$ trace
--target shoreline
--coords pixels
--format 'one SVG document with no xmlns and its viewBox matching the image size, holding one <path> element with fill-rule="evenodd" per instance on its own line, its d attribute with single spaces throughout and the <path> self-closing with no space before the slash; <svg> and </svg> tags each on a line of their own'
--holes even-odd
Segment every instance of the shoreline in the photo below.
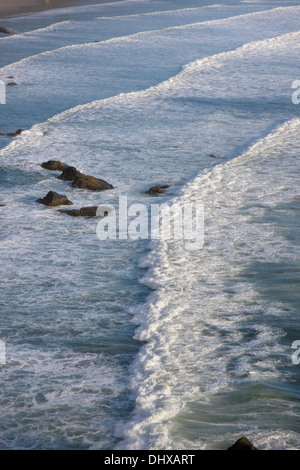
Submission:
<svg viewBox="0 0 300 470">
<path fill-rule="evenodd" d="M 32 13 L 44 11 L 52 9 L 65 8 L 69 7 L 82 6 L 88 6 L 100 4 L 111 3 L 121 0 L 10 0 L 9 5 L 7 5 L 7 0 L 0 0 L 0 20 L 13 16 L 22 15 L 28 13 Z"/>
</svg>

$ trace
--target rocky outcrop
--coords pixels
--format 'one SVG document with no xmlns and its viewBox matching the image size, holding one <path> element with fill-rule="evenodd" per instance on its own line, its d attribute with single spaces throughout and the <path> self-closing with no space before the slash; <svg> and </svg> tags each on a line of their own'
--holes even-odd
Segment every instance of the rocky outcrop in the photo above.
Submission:
<svg viewBox="0 0 300 470">
<path fill-rule="evenodd" d="M 111 189 L 113 189 L 113 186 L 105 181 L 101 179 L 96 178 L 92 176 L 85 175 L 81 175 L 76 177 L 73 181 L 72 186 L 75 188 L 92 190 L 93 191 L 101 191 Z"/>
<path fill-rule="evenodd" d="M 110 189 L 114 189 L 112 185 L 101 179 L 92 176 L 86 175 L 77 170 L 76 168 L 71 166 L 67 166 L 62 172 L 58 178 L 62 180 L 69 181 L 73 181 L 72 186 L 75 188 L 92 190 L 93 191 L 101 191 Z"/>
<path fill-rule="evenodd" d="M 0 33 L 7 34 L 7 35 L 11 35 L 18 34 L 13 30 L 5 27 L 1 27 L 0 25 Z"/>
<path fill-rule="evenodd" d="M 237 441 L 230 447 L 226 450 L 233 451 L 245 451 L 258 450 L 246 437 L 242 437 Z"/>
<path fill-rule="evenodd" d="M 77 177 L 82 175 L 75 167 L 71 166 L 68 166 L 64 168 L 60 176 L 57 178 L 65 181 L 72 181 Z"/>
<path fill-rule="evenodd" d="M 38 199 L 36 202 L 49 206 L 72 205 L 74 203 L 70 202 L 66 196 L 65 196 L 52 191 L 49 191 L 45 197 L 41 199 Z"/>
<path fill-rule="evenodd" d="M 155 186 L 150 188 L 146 193 L 149 194 L 163 194 L 168 187 L 169 189 L 169 185 L 161 185 L 159 186 Z"/>
<path fill-rule="evenodd" d="M 61 171 L 63 172 L 65 168 L 69 167 L 68 165 L 59 161 L 51 160 L 50 160 L 46 162 L 43 162 L 41 166 L 45 169 L 52 171 Z"/>
<path fill-rule="evenodd" d="M 98 206 L 91 206 L 87 207 L 84 207 L 80 209 L 76 210 L 77 209 L 66 211 L 60 211 L 63 212 L 70 216 L 77 217 L 81 216 L 86 217 L 95 217 L 97 214 L 97 210 Z"/>
</svg>

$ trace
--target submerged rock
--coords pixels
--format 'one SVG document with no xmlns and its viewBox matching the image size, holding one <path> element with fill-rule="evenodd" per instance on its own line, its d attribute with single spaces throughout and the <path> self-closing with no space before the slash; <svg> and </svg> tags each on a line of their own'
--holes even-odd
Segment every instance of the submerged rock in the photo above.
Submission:
<svg viewBox="0 0 300 470">
<path fill-rule="evenodd" d="M 52 171 L 63 171 L 66 167 L 67 169 L 68 165 L 59 161 L 51 160 L 50 160 L 46 162 L 43 162 L 41 166 L 45 169 Z"/>
<path fill-rule="evenodd" d="M 219 159 L 223 159 L 226 157 L 223 155 L 221 155 L 217 153 L 210 153 L 208 156 L 211 158 Z"/>
<path fill-rule="evenodd" d="M 96 178 L 92 176 L 84 175 L 81 174 L 74 179 L 72 185 L 75 188 L 92 190 L 93 191 L 101 191 L 111 189 L 113 189 L 113 186 L 107 182 L 101 179 Z"/>
<path fill-rule="evenodd" d="M 0 33 L 11 35 L 18 34 L 13 30 L 5 27 L 1 27 L 0 25 Z"/>
<path fill-rule="evenodd" d="M 18 129 L 17 131 L 10 133 L 5 134 L 8 136 L 14 137 L 20 135 L 23 131 L 24 133 L 24 129 Z"/>
<path fill-rule="evenodd" d="M 98 206 L 91 206 L 87 207 L 84 207 L 80 209 L 76 209 L 68 211 L 60 211 L 63 212 L 70 216 L 76 217 L 80 216 L 87 217 L 94 217 L 98 214 L 97 213 Z"/>
<path fill-rule="evenodd" d="M 155 186 L 150 188 L 146 193 L 149 194 L 163 194 L 165 191 L 165 189 L 169 188 L 169 185 L 162 185 L 158 186 Z"/>
<path fill-rule="evenodd" d="M 42 199 L 38 199 L 36 202 L 49 206 L 69 205 L 70 205 L 74 204 L 65 196 L 52 191 L 49 191 L 46 196 Z"/>
<path fill-rule="evenodd" d="M 245 437 L 238 439 L 232 446 L 227 449 L 227 450 L 232 451 L 244 451 L 259 450 Z"/>
<path fill-rule="evenodd" d="M 42 392 L 38 392 L 35 396 L 35 399 L 38 404 L 43 404 L 47 402 L 48 401 L 44 394 Z"/>
</svg>

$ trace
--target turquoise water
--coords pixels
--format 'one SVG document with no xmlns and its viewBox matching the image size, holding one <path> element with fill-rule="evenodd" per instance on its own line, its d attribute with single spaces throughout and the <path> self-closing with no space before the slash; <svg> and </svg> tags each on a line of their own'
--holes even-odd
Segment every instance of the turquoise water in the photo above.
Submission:
<svg viewBox="0 0 300 470">
<path fill-rule="evenodd" d="M 0 131 L 9 132 L 21 127 L 27 131 L 15 138 L 0 135 L 1 225 L 1 339 L 6 345 L 6 364 L 1 365 L 1 449 L 224 449 L 244 434 L 261 449 L 299 449 L 299 365 L 292 363 L 292 342 L 299 339 L 299 106 L 292 103 L 292 81 L 299 79 L 299 1 L 223 2 L 166 0 L 117 2 L 112 4 L 55 10 L 6 19 L 7 25 L 21 34 L 0 39 L 0 77 L 7 83 L 11 75 L 20 86 L 7 88 L 7 104 L 0 107 Z M 205 215 L 204 244 L 202 250 L 188 251 L 183 240 L 99 240 L 96 233 L 98 219 L 72 218 L 34 202 L 51 190 L 67 195 L 76 208 L 101 204 L 118 204 L 119 196 L 127 196 L 129 204 L 167 202 L 179 207 L 186 203 L 203 203 Z M 115 189 L 99 193 L 75 189 L 39 165 L 49 159 L 60 160 L 112 183 Z M 156 199 L 144 192 L 156 184 L 170 184 L 166 194 Z"/>
</svg>

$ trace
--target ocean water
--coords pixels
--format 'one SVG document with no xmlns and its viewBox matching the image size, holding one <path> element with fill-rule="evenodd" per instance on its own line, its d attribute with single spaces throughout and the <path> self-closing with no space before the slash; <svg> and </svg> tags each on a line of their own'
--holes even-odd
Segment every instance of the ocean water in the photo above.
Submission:
<svg viewBox="0 0 300 470">
<path fill-rule="evenodd" d="M 5 341 L 6 363 L 0 365 L 1 449 L 225 449 L 244 434 L 260 449 L 300 449 L 300 415 L 299 366 L 292 361 L 292 343 L 300 339 L 299 316 L 299 241 L 300 177 L 299 158 L 300 106 L 292 103 L 293 83 L 299 77 L 300 29 L 300 1 L 177 0 L 133 1 L 60 9 L 8 18 L 4 23 L 20 34 L 0 38 L 0 78 L 6 83 L 15 80 L 19 86 L 6 88 L 6 105 L 0 105 L 0 133 L 26 129 L 19 137 L 0 136 L 1 297 L 1 341 Z M 204 204 L 204 243 L 200 250 L 187 250 L 185 240 L 116 239 L 98 240 L 97 231 L 98 218 L 70 218 L 59 210 L 35 203 L 51 190 L 67 195 L 76 208 L 91 205 L 111 204 L 117 208 L 120 196 L 127 196 L 128 204 L 141 203 L 150 210 L 152 203 L 165 203 L 181 209 L 185 204 Z M 42 169 L 41 162 L 56 159 L 110 182 L 115 189 L 98 193 L 73 189 L 69 183 L 56 178 L 60 174 Z M 157 184 L 171 185 L 164 195 L 157 197 L 146 194 L 148 188 Z"/>
</svg>

